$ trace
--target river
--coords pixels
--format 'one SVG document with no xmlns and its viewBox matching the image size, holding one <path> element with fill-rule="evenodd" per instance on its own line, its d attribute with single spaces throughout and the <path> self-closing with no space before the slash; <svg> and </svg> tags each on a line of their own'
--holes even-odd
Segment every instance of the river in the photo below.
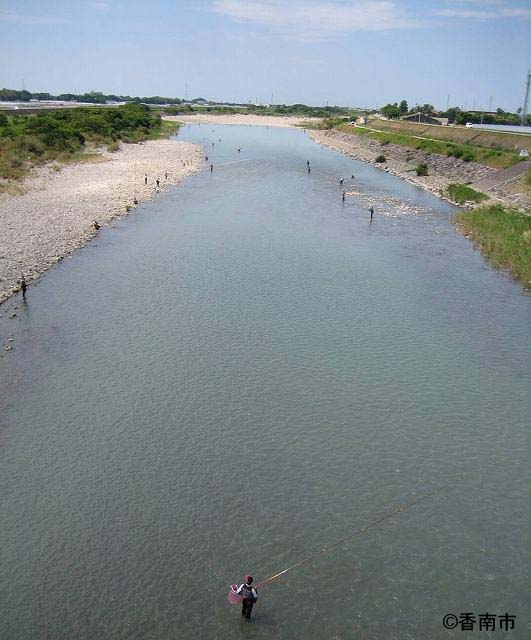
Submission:
<svg viewBox="0 0 531 640">
<path fill-rule="evenodd" d="M 311 142 L 303 131 L 260 127 L 195 125 L 184 127 L 179 137 L 203 144 L 215 169 L 202 171 L 114 225 L 30 287 L 27 307 L 17 302 L 16 318 L 0 317 L 1 336 L 13 335 L 14 348 L 0 359 L 0 638 L 9 640 L 212 639 L 448 639 L 442 617 L 466 612 L 516 615 L 515 631 L 482 631 L 481 638 L 526 638 L 529 612 L 528 505 L 529 463 L 529 296 L 504 273 L 494 271 L 449 222 L 453 207 L 397 178 Z M 226 601 L 227 586 L 251 572 L 257 582 L 448 482 L 451 486 L 265 586 L 249 623 Z M 341 200 L 340 175 L 352 194 Z"/>
</svg>

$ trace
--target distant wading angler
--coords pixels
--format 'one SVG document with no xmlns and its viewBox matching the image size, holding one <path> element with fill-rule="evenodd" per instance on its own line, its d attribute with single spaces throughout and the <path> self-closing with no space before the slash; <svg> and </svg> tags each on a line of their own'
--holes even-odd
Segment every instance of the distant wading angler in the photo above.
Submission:
<svg viewBox="0 0 531 640">
<path fill-rule="evenodd" d="M 256 589 L 252 585 L 253 580 L 252 576 L 247 575 L 245 578 L 245 582 L 238 587 L 236 594 L 242 596 L 242 615 L 248 619 L 250 619 L 253 606 L 258 599 L 258 595 Z"/>
</svg>

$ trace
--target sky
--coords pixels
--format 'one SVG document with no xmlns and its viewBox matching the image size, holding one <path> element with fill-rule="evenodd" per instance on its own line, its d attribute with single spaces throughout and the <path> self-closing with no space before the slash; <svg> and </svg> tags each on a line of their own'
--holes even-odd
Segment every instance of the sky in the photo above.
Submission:
<svg viewBox="0 0 531 640">
<path fill-rule="evenodd" d="M 514 111 L 523 103 L 527 70 L 531 67 L 531 3 L 523 0 L 277 0 L 0 0 L 0 83 L 2 87 L 54 93 L 82 93 L 92 90 L 124 95 L 184 97 L 240 102 L 295 103 L 372 107 L 406 99 L 410 105 L 427 102 L 444 109 L 446 105 L 482 109 L 492 106 Z"/>
</svg>

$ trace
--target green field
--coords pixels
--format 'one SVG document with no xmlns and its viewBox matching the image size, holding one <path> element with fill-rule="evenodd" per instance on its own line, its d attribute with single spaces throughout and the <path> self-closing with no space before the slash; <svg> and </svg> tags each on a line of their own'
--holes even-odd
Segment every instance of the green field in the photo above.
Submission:
<svg viewBox="0 0 531 640">
<path fill-rule="evenodd" d="M 455 216 L 454 220 L 465 234 L 468 235 L 495 267 L 508 269 L 527 289 L 531 288 L 531 217 L 515 210 L 506 209 L 499 205 L 481 207 L 474 210 L 460 213 Z"/>
</svg>

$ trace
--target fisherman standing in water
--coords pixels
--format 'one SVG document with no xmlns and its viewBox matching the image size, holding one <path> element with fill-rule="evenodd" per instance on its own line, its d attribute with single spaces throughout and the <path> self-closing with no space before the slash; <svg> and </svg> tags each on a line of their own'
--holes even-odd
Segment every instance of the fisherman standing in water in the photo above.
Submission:
<svg viewBox="0 0 531 640">
<path fill-rule="evenodd" d="M 26 295 L 27 285 L 24 274 L 22 274 L 20 283 L 21 285 L 22 296 L 24 301 L 26 300 Z"/>
<path fill-rule="evenodd" d="M 250 619 L 253 606 L 256 601 L 257 601 L 258 597 L 256 589 L 252 586 L 253 578 L 248 574 L 245 578 L 245 582 L 238 587 L 237 591 L 237 595 L 242 595 L 242 616 L 244 616 L 248 619 Z"/>
</svg>

